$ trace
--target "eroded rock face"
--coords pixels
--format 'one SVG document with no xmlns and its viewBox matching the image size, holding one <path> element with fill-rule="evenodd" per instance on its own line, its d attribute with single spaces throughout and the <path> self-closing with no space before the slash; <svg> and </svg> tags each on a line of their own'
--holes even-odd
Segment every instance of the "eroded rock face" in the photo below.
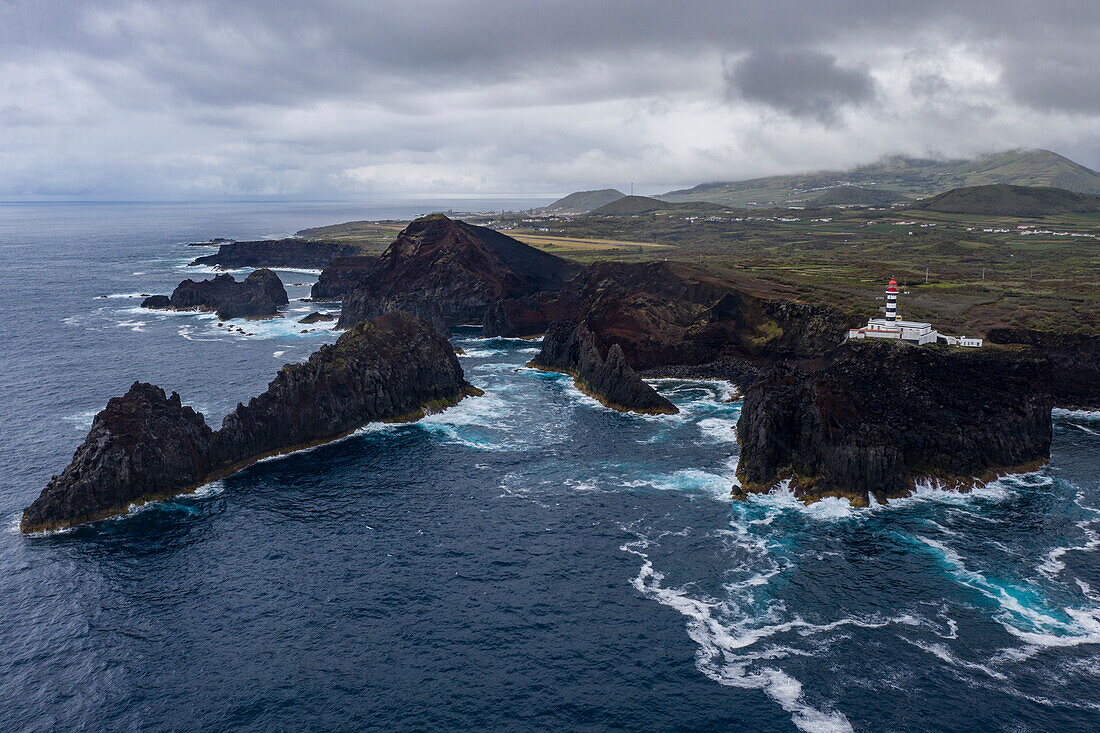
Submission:
<svg viewBox="0 0 1100 733">
<path fill-rule="evenodd" d="M 945 347 L 912 347 L 889 343 L 847 344 L 821 366 L 777 363 L 748 389 L 736 431 L 742 448 L 737 474 L 745 491 L 767 491 L 781 480 L 790 478 L 796 495 L 810 499 L 831 495 L 846 496 L 858 504 L 906 495 L 920 478 L 935 478 L 952 487 L 966 489 L 977 480 L 1035 467 L 1048 459 L 1052 433 L 1049 369 L 1042 360 L 1030 355 L 990 349 L 964 350 Z"/>
<path fill-rule="evenodd" d="M 374 299 L 414 295 L 438 303 L 447 324 L 481 323 L 487 307 L 497 300 L 523 297 L 542 291 L 559 289 L 579 268 L 572 263 L 536 249 L 492 229 L 475 226 L 440 215 L 433 215 L 413 221 L 401 232 L 353 293 L 345 297 L 344 322 L 346 326 L 362 318 L 356 304 Z M 363 293 L 363 299 L 351 297 Z"/>
<path fill-rule="evenodd" d="M 220 430 L 213 432 L 200 415 L 152 385 L 136 383 L 124 397 L 112 399 L 94 421 L 91 431 L 65 471 L 52 479 L 39 498 L 26 509 L 20 526 L 24 532 L 58 529 L 125 512 L 128 505 L 181 493 L 232 472 L 264 457 L 334 440 L 371 421 L 417 419 L 427 412 L 442 410 L 468 395 L 481 393 L 466 382 L 451 344 L 427 324 L 406 313 L 392 313 L 356 325 L 334 344 L 324 346 L 303 363 L 284 366 L 263 394 L 238 407 L 226 417 Z"/>
<path fill-rule="evenodd" d="M 449 329 L 439 303 L 431 297 L 413 293 L 400 294 L 391 296 L 378 296 L 362 288 L 346 296 L 336 328 L 341 329 L 350 328 L 360 321 L 377 317 L 388 313 L 400 311 L 410 313 L 430 324 L 443 337 L 449 337 Z"/>
<path fill-rule="evenodd" d="M 695 365 L 736 358 L 751 362 L 789 358 L 816 358 L 841 344 L 853 320 L 829 308 L 796 302 L 778 286 L 748 279 L 740 283 L 723 279 L 696 267 L 674 262 L 630 263 L 604 262 L 589 266 L 560 291 L 495 303 L 488 311 L 486 335 L 530 335 L 550 321 L 583 319 L 604 344 L 618 343 L 632 367 L 642 370 L 671 365 Z"/>
<path fill-rule="evenodd" d="M 288 304 L 288 296 L 278 276 L 269 269 L 260 269 L 253 272 L 240 283 L 229 274 L 217 275 L 213 279 L 200 281 L 185 280 L 178 285 L 170 297 L 161 295 L 148 297 L 142 303 L 142 307 L 178 310 L 198 310 L 215 311 L 220 319 L 273 317 L 279 315 L 278 307 Z"/>
<path fill-rule="evenodd" d="M 583 321 L 578 324 L 558 323 L 553 325 L 544 337 L 542 350 L 527 366 L 571 374 L 577 387 L 606 406 L 621 411 L 631 411 L 646 414 L 677 414 L 679 409 L 640 378 L 627 362 L 620 347 L 614 343 L 602 354 L 597 339 Z"/>
<path fill-rule="evenodd" d="M 25 532 L 59 528 L 124 512 L 128 505 L 141 497 L 156 498 L 177 493 L 200 483 L 211 471 L 210 454 L 214 434 L 199 413 L 182 404 L 178 393 L 168 397 L 162 389 L 151 384 L 135 382 L 123 396 L 110 399 L 105 409 L 97 414 L 86 438 L 63 473 L 52 478 L 39 497 L 24 511 L 21 526 Z"/>
<path fill-rule="evenodd" d="M 322 269 L 339 257 L 348 257 L 362 253 L 360 249 L 353 245 L 332 242 L 294 238 L 285 239 L 222 243 L 216 253 L 200 257 L 189 264 L 193 266 L 203 265 L 231 269 L 251 267 L 268 267 L 312 269 Z"/>
<path fill-rule="evenodd" d="M 378 263 L 378 257 L 369 255 L 357 255 L 359 256 L 340 257 L 325 266 L 311 290 L 311 299 L 315 301 L 338 301 L 365 281 L 368 275 Z"/>
<path fill-rule="evenodd" d="M 1043 332 L 1018 328 L 997 328 L 985 334 L 991 343 L 1025 345 L 1040 353 L 1049 363 L 1051 368 L 1051 388 L 1056 406 L 1068 409 L 1100 410 L 1100 336 L 1083 334 Z"/>
</svg>

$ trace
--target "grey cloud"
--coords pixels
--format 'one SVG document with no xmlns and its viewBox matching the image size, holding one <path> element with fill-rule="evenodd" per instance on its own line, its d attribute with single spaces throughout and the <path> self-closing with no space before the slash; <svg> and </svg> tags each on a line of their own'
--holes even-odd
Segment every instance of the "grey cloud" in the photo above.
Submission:
<svg viewBox="0 0 1100 733">
<path fill-rule="evenodd" d="M 817 51 L 805 49 L 788 50 L 764 50 L 755 52 L 735 63 L 725 74 L 728 91 L 733 96 L 764 104 L 797 117 L 814 119 L 827 124 L 835 123 L 841 106 L 864 104 L 873 98 L 875 89 L 874 81 L 866 68 L 839 65 L 835 56 Z"/>
<path fill-rule="evenodd" d="M 1065 44 L 1034 48 L 1017 48 L 1015 53 L 1006 58 L 1003 78 L 1017 100 L 1036 108 L 1047 110 L 1060 110 L 1078 113 L 1093 114 L 1100 113 L 1100 82 L 1097 77 L 1097 68 L 1100 63 L 1100 29 L 1096 29 L 1095 36 L 1087 45 Z"/>
<path fill-rule="evenodd" d="M 873 4 L 865 0 L 784 0 L 740 4 L 713 0 L 316 0 L 0 0 L 0 124 L 19 132 L 0 137 L 0 150 L 9 174 L 0 191 L 18 177 L 20 189 L 94 191 L 128 182 L 155 196 L 158 189 L 186 192 L 187 181 L 225 181 L 226 192 L 264 189 L 268 180 L 284 190 L 335 196 L 350 191 L 346 171 L 378 164 L 420 166 L 444 174 L 475 167 L 492 188 L 602 187 L 608 165 L 621 165 L 631 178 L 680 183 L 862 162 L 887 152 L 920 152 L 921 146 L 945 144 L 957 153 L 992 145 L 1072 145 L 1089 138 L 1100 113 L 1100 87 L 1089 78 L 1100 63 L 1100 4 L 1093 0 L 914 0 Z M 935 62 L 960 49 L 983 66 L 977 85 Z M 916 48 L 923 60 L 899 74 L 896 60 Z M 846 127 L 831 125 L 850 105 L 861 105 Z M 1044 124 L 1048 116 L 1079 115 L 1074 123 Z M 762 124 L 757 105 L 783 112 Z M 724 93 L 755 104 L 722 106 Z M 1094 144 L 1078 146 L 1100 156 Z M 722 58 L 740 59 L 724 69 Z"/>
</svg>

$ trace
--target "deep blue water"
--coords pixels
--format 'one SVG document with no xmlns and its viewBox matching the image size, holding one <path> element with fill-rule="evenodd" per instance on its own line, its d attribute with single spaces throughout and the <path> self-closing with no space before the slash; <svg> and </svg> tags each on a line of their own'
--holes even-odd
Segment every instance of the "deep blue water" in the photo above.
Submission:
<svg viewBox="0 0 1100 733">
<path fill-rule="evenodd" d="M 500 202 L 396 202 L 387 208 L 326 204 L 116 205 L 0 205 L 2 455 L 0 459 L 0 731 L 601 730 L 1095 731 L 1100 720 L 1100 415 L 1058 414 L 1051 465 L 1039 473 L 1009 478 L 966 496 L 929 490 L 888 507 L 856 511 L 835 500 L 804 508 L 783 492 L 739 504 L 728 497 L 737 451 L 731 430 L 739 412 L 721 384 L 663 382 L 658 387 L 684 410 L 679 416 L 647 418 L 607 412 L 559 377 L 520 368 L 538 345 L 456 332 L 468 378 L 487 394 L 415 425 L 371 427 L 344 441 L 254 466 L 198 493 L 67 533 L 26 539 L 15 530 L 20 511 L 66 463 L 104 401 L 140 378 L 177 391 L 216 423 L 238 401 L 261 391 L 281 363 L 302 359 L 334 333 L 302 333 L 292 317 L 229 335 L 209 315 L 142 312 L 131 294 L 166 292 L 189 272 L 180 266 L 203 251 L 179 243 L 217 236 L 269 236 L 348 219 L 414 215 L 435 208 L 503 208 Z M 285 283 L 312 283 L 312 274 L 290 272 Z"/>
</svg>

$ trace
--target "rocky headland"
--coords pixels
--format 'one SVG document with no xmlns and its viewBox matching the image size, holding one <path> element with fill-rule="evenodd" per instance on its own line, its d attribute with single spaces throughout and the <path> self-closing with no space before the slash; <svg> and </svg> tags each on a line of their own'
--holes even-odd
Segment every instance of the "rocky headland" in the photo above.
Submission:
<svg viewBox="0 0 1100 733">
<path fill-rule="evenodd" d="M 742 450 L 737 471 L 741 492 L 765 492 L 787 478 L 795 494 L 807 501 L 834 495 L 848 498 L 858 506 L 908 494 L 921 479 L 935 480 L 943 486 L 965 490 L 977 483 L 1008 473 L 1034 469 L 1048 459 L 1052 435 L 1049 365 L 1034 353 L 995 349 L 968 350 L 945 347 L 914 347 L 885 341 L 845 345 L 820 362 L 781 362 L 772 366 L 747 390 L 736 433 Z"/>
<path fill-rule="evenodd" d="M 334 242 L 296 238 L 287 239 L 221 243 L 216 253 L 200 257 L 191 262 L 191 266 L 205 265 L 225 269 L 234 269 L 252 267 L 265 267 L 307 269 L 323 269 L 337 258 L 362 254 L 357 246 Z"/>
<path fill-rule="evenodd" d="M 54 476 L 36 500 L 25 509 L 20 526 L 23 532 L 55 530 L 127 512 L 128 506 L 187 492 L 268 456 L 286 453 L 341 438 L 370 421 L 413 421 L 430 412 L 439 411 L 479 391 L 466 382 L 452 345 L 429 325 L 406 313 L 394 313 L 357 324 L 334 344 L 323 346 L 304 363 L 284 365 L 264 393 L 231 411 L 216 432 L 207 425 L 202 415 L 182 404 L 178 393 L 167 396 L 161 388 L 138 382 L 122 397 L 112 398 L 95 419 L 87 437 L 61 475 Z"/>
<path fill-rule="evenodd" d="M 238 283 L 230 274 L 218 275 L 209 280 L 196 281 L 188 279 L 180 283 L 170 296 L 156 295 L 146 298 L 141 307 L 157 309 L 214 311 L 221 320 L 237 318 L 267 318 L 279 315 L 278 307 L 288 304 L 288 296 L 278 276 L 269 269 L 258 269 Z"/>
<path fill-rule="evenodd" d="M 533 363 L 573 374 L 579 373 L 578 363 L 561 355 L 578 353 L 570 344 L 591 339 L 602 358 L 615 346 L 635 380 L 643 369 L 646 377 L 722 378 L 744 387 L 767 365 L 783 359 L 817 359 L 840 345 L 851 319 L 831 309 L 794 301 L 791 293 L 753 279 L 725 279 L 692 266 L 673 262 L 629 264 L 604 262 L 587 267 L 560 291 L 495 304 L 485 325 L 501 335 L 524 335 L 539 328 L 552 314 L 568 316 L 547 328 L 542 352 Z M 631 410 L 631 402 L 613 398 L 612 393 L 602 391 L 610 382 L 590 380 L 585 389 L 599 400 Z"/>
<path fill-rule="evenodd" d="M 358 304 L 399 296 L 415 296 L 437 303 L 447 324 L 482 323 L 489 305 L 499 300 L 525 297 L 538 292 L 559 290 L 578 270 L 580 266 L 530 246 L 499 232 L 435 214 L 411 222 L 364 275 L 355 290 L 345 296 L 343 324 L 349 325 L 372 311 L 360 312 Z"/>
</svg>

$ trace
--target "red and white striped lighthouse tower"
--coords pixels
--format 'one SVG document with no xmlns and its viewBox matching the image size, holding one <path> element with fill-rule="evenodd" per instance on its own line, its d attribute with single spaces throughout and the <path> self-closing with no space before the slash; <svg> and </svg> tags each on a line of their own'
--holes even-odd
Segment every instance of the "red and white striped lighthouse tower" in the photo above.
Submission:
<svg viewBox="0 0 1100 733">
<path fill-rule="evenodd" d="M 898 293 L 896 280 L 892 278 L 889 282 L 886 289 L 886 302 L 885 317 L 886 321 L 893 322 L 897 322 L 897 297 Z"/>
</svg>

